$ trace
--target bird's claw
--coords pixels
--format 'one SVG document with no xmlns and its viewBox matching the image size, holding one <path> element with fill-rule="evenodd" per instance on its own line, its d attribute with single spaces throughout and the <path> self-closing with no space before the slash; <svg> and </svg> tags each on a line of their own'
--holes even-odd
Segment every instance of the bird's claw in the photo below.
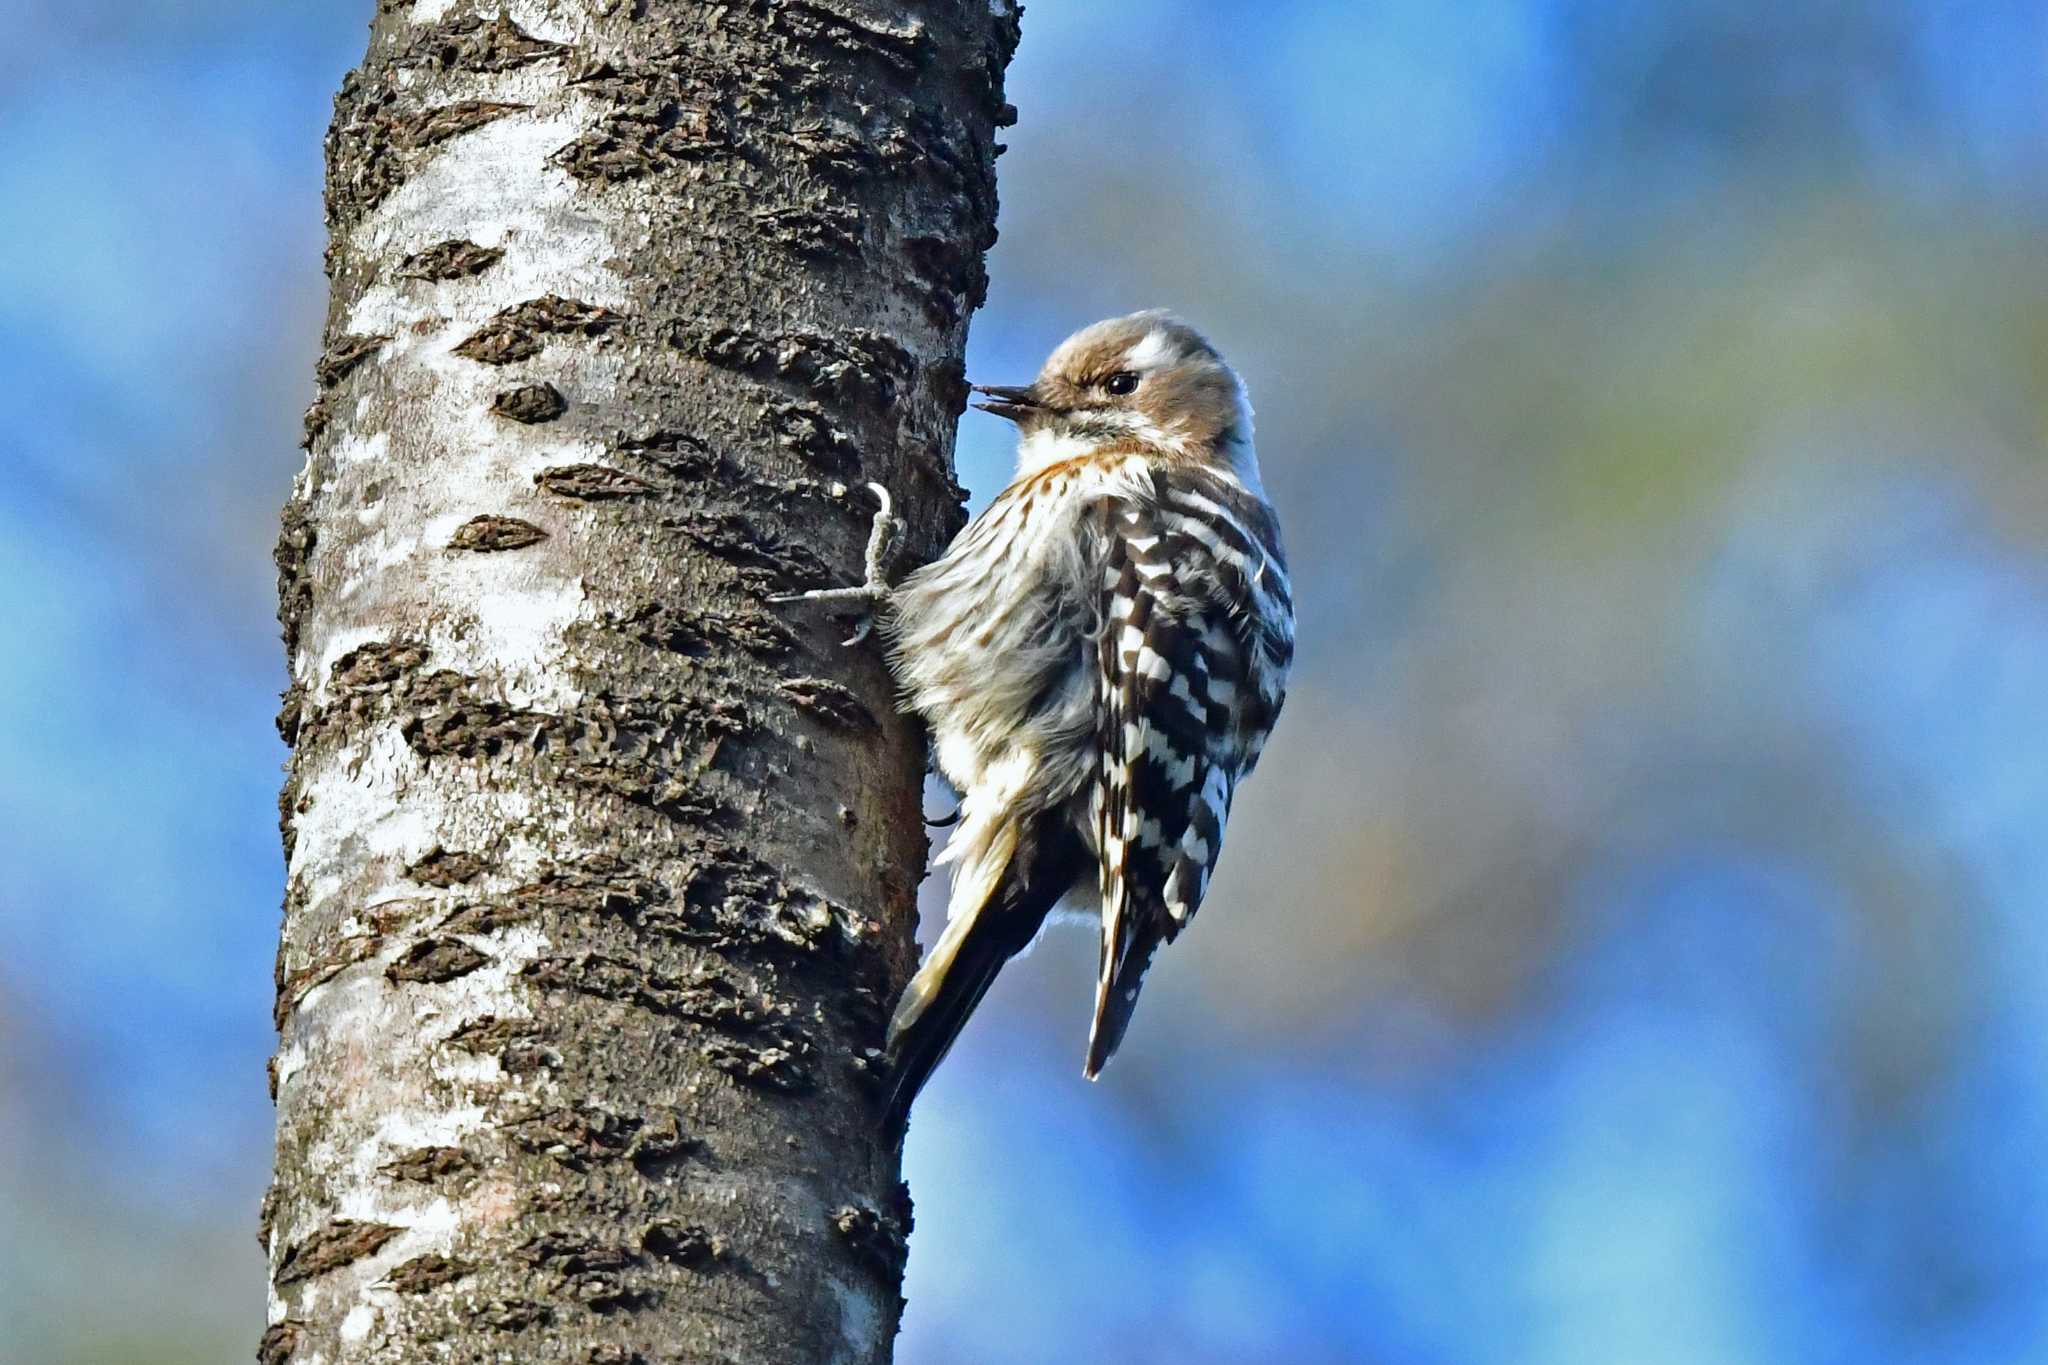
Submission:
<svg viewBox="0 0 2048 1365">
<path fill-rule="evenodd" d="M 860 644 L 871 635 L 876 613 L 889 597 L 888 574 L 901 539 L 904 525 L 893 514 L 893 502 L 888 489 L 876 481 L 866 485 L 880 504 L 873 520 L 864 557 L 865 582 L 851 587 L 817 589 L 801 593 L 772 595 L 768 600 L 772 604 L 807 602 L 835 605 L 853 603 L 859 604 L 861 619 L 853 634 L 842 643 L 848 647 Z"/>
</svg>

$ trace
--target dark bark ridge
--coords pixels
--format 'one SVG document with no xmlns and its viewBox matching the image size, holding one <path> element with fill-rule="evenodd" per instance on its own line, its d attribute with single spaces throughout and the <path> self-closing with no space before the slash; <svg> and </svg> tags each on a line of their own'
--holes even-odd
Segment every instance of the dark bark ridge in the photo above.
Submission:
<svg viewBox="0 0 2048 1365">
<path fill-rule="evenodd" d="M 604 0 L 382 2 L 364 65 L 344 81 L 327 145 L 332 300 L 302 472 L 279 540 L 280 611 L 291 674 L 278 728 L 294 749 L 279 807 L 289 872 L 277 973 L 277 1167 L 260 1228 L 273 1282 L 263 1361 L 885 1362 L 896 1329 L 909 1204 L 873 1095 L 884 1010 L 912 964 L 923 745 L 874 653 L 840 650 L 831 624 L 775 614 L 763 597 L 857 578 L 869 507 L 848 484 L 884 482 L 929 556 L 960 524 L 950 434 L 965 397 L 960 359 L 993 233 L 1002 72 L 1018 37 L 1014 9 L 982 0 L 806 0 L 722 4 Z"/>
</svg>

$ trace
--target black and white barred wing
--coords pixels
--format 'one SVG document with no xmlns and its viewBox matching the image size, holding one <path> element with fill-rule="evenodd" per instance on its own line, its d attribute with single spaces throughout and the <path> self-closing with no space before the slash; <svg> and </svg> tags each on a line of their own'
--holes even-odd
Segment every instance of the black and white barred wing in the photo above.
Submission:
<svg viewBox="0 0 2048 1365">
<path fill-rule="evenodd" d="M 1200 906 L 1218 857 L 1236 783 L 1251 767 L 1278 711 L 1291 645 L 1291 609 L 1269 515 L 1240 491 L 1234 500 L 1218 488 L 1170 487 L 1162 481 L 1158 498 L 1105 505 L 1104 622 L 1098 649 L 1101 771 L 1094 797 L 1103 922 L 1102 957 L 1086 1073 L 1095 1076 L 1120 1044 L 1134 1010 L 1143 976 L 1159 944 L 1177 936 Z"/>
</svg>

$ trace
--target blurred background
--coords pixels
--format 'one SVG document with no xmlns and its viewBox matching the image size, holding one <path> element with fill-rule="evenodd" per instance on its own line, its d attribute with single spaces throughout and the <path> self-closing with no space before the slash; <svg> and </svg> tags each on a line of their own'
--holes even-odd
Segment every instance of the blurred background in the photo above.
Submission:
<svg viewBox="0 0 2048 1365">
<path fill-rule="evenodd" d="M 907 1159 L 918 1204 L 902 1362 L 2024 1362 L 2048 1359 L 2048 42 L 2048 11 L 2028 0 L 1476 0 L 1036 1 L 1025 16 L 991 303 L 974 326 L 973 377 L 1019 381 L 1071 326 L 1133 307 L 1170 304 L 1210 332 L 1252 382 L 1267 478 L 1291 540 L 1303 641 L 1292 701 L 1238 812 L 1209 909 L 1155 973 L 1124 1054 L 1096 1087 L 1078 1078 L 1095 951 L 1082 935 L 1053 939 L 1009 972 L 922 1104 Z M 272 546 L 324 309 L 319 149 L 333 88 L 361 53 L 369 5 L 348 0 L 12 0 L 0 86 L 0 1358 L 29 1365 L 246 1360 L 262 1321 L 254 1209 L 267 1177 L 270 972 L 279 897 Z M 960 467 L 980 506 L 1006 477 L 1008 431 L 970 412 Z"/>
</svg>

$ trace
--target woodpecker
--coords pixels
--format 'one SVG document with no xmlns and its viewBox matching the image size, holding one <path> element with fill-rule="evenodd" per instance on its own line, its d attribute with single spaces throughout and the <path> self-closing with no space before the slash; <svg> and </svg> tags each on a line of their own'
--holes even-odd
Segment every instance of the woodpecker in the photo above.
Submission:
<svg viewBox="0 0 2048 1365">
<path fill-rule="evenodd" d="M 889 587 L 887 558 L 900 533 L 881 487 L 864 584 L 799 597 L 860 608 L 882 630 L 906 704 L 927 720 L 939 770 L 961 795 L 958 825 L 937 862 L 953 865 L 948 925 L 895 1006 L 888 1030 L 891 1121 L 898 1124 L 1005 963 L 1033 942 L 1056 907 L 1099 922 L 1101 959 L 1083 1074 L 1094 1080 L 1125 1036 L 1152 955 L 1191 921 L 1208 886 L 1237 784 L 1252 771 L 1280 710 L 1293 651 L 1293 608 L 1278 526 L 1259 479 L 1251 408 L 1238 375 L 1199 333 L 1165 312 L 1146 311 L 1093 324 L 1063 341 L 1028 386 L 973 385 L 978 407 L 1018 426 L 1017 473 L 941 557 Z"/>
</svg>

